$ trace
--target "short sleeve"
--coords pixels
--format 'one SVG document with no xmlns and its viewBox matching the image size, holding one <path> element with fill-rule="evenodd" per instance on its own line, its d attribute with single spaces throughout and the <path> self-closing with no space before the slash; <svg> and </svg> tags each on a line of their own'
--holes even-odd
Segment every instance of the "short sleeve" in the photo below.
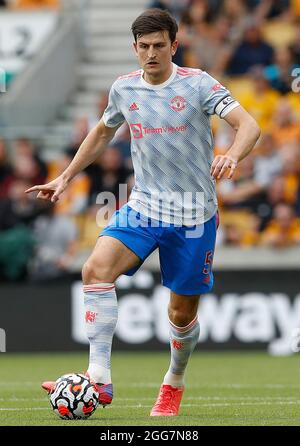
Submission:
<svg viewBox="0 0 300 446">
<path fill-rule="evenodd" d="M 121 98 L 116 89 L 115 84 L 113 84 L 110 91 L 109 96 L 108 105 L 104 112 L 102 118 L 104 122 L 104 124 L 108 127 L 115 127 L 121 124 L 125 121 L 125 119 L 119 108 L 119 103 Z"/>
<path fill-rule="evenodd" d="M 220 118 L 224 118 L 229 112 L 240 105 L 231 95 L 229 90 L 222 85 L 215 79 L 211 76 L 208 73 L 204 72 L 201 80 L 200 89 L 200 99 L 202 107 L 205 112 L 210 115 L 217 114 Z"/>
</svg>

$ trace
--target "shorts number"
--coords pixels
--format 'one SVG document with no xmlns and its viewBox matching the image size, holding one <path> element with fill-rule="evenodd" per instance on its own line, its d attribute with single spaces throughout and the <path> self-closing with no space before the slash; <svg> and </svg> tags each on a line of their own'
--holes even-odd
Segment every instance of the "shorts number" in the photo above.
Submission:
<svg viewBox="0 0 300 446">
<path fill-rule="evenodd" d="M 203 274 L 208 275 L 206 274 L 210 274 L 212 268 L 213 254 L 213 250 L 212 252 L 211 250 L 206 252 L 205 262 L 205 266 L 203 270 Z"/>
</svg>

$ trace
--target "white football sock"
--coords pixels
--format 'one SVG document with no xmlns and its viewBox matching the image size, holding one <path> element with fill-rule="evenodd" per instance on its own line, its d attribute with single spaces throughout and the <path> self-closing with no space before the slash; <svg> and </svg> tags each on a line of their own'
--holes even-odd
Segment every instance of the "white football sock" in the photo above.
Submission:
<svg viewBox="0 0 300 446">
<path fill-rule="evenodd" d="M 199 339 L 200 327 L 197 316 L 196 318 L 185 327 L 176 327 L 170 320 L 170 335 L 171 357 L 170 365 L 162 383 L 176 387 L 180 387 L 184 385 L 184 375 L 190 356 L 194 349 Z"/>
<path fill-rule="evenodd" d="M 112 341 L 117 321 L 118 311 L 117 300 L 114 283 L 99 283 L 84 286 L 85 316 L 86 331 L 90 344 L 90 351 L 89 366 L 87 371 L 94 382 L 105 384 L 111 383 L 111 367 L 110 362 Z"/>
</svg>

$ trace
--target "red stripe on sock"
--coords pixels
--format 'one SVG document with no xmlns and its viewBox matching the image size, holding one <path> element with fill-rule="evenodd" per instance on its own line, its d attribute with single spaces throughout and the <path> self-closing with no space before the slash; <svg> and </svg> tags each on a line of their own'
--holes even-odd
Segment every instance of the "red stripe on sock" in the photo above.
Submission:
<svg viewBox="0 0 300 446">
<path fill-rule="evenodd" d="M 198 316 L 196 316 L 187 326 L 183 327 L 179 327 L 175 325 L 170 321 L 169 321 L 171 326 L 176 330 L 181 333 L 184 333 L 191 330 L 196 324 L 198 321 Z"/>
<path fill-rule="evenodd" d="M 90 292 L 111 291 L 115 289 L 115 285 L 104 287 L 98 286 L 100 285 L 95 286 L 91 285 L 87 285 L 83 287 L 83 291 L 86 292 Z"/>
</svg>

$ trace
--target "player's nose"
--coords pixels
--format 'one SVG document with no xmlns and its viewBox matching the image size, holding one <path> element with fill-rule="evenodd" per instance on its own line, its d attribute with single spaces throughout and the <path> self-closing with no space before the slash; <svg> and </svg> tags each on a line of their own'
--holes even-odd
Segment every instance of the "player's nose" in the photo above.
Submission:
<svg viewBox="0 0 300 446">
<path fill-rule="evenodd" d="M 156 53 L 154 48 L 152 46 L 152 48 L 150 47 L 148 51 L 148 59 L 150 60 L 154 60 L 156 57 Z"/>
</svg>

